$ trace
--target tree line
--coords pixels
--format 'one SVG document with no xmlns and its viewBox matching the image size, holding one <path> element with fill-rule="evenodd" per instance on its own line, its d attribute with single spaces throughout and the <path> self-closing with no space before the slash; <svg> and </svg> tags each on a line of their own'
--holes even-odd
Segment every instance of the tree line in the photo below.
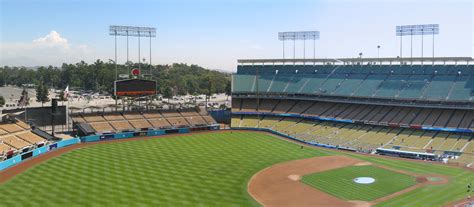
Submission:
<svg viewBox="0 0 474 207">
<path fill-rule="evenodd" d="M 100 59 L 89 65 L 83 61 L 73 64 L 68 64 L 64 63 L 61 67 L 48 66 L 35 69 L 31 69 L 23 67 L 10 67 L 8 66 L 0 67 L 0 86 L 13 85 L 21 87 L 27 84 L 33 84 L 37 87 L 47 88 L 64 89 L 68 84 L 71 89 L 99 92 L 107 92 L 112 94 L 113 90 L 113 83 L 115 79 L 115 64 L 112 62 L 105 62 Z M 157 81 L 158 85 L 158 91 L 166 96 L 183 95 L 189 94 L 193 95 L 198 94 L 226 93 L 230 94 L 230 74 L 206 69 L 196 65 L 180 64 L 176 63 L 171 65 L 141 65 L 142 70 L 142 74 L 151 74 L 151 78 Z M 118 64 L 117 67 L 118 74 L 130 74 L 131 68 L 138 68 L 138 64 L 129 63 L 125 64 Z"/>
</svg>

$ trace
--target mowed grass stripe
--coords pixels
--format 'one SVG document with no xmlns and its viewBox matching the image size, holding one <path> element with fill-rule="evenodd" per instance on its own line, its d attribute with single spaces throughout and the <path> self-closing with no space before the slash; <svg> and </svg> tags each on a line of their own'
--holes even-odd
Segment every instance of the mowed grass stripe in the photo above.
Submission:
<svg viewBox="0 0 474 207">
<path fill-rule="evenodd" d="M 416 184 L 415 178 L 411 176 L 372 166 L 352 166 L 321 172 L 303 176 L 302 182 L 342 199 L 349 200 L 354 200 L 371 201 L 376 199 L 407 188 Z M 371 177 L 375 179 L 375 182 L 371 184 L 358 184 L 352 180 L 358 177 Z"/>
<path fill-rule="evenodd" d="M 19 175 L 10 181 L 0 186 L 0 198 L 2 205 L 11 206 L 34 206 L 39 204 L 45 206 L 63 206 L 73 204 L 85 206 L 97 205 L 110 206 L 134 206 L 138 205 L 147 206 L 247 206 L 258 205 L 247 193 L 247 182 L 257 172 L 271 165 L 285 161 L 320 156 L 325 154 L 316 149 L 306 148 L 302 150 L 294 144 L 266 135 L 248 132 L 198 134 L 170 138 L 154 139 L 96 145 L 73 151 L 45 162 Z"/>
</svg>

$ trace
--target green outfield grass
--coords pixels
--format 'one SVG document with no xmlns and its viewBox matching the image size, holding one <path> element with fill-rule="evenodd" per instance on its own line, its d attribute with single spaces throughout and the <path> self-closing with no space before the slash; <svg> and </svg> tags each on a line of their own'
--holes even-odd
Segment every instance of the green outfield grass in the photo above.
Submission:
<svg viewBox="0 0 474 207">
<path fill-rule="evenodd" d="M 339 198 L 347 200 L 354 200 L 371 201 L 404 189 L 416 184 L 416 179 L 415 177 L 372 166 L 351 166 L 307 175 L 302 177 L 302 182 Z M 358 177 L 371 177 L 375 179 L 375 182 L 371 184 L 359 184 L 354 182 L 353 179 Z"/>
<path fill-rule="evenodd" d="M 395 160 L 317 148 L 306 147 L 302 150 L 295 144 L 264 134 L 249 132 L 220 133 L 194 134 L 193 135 L 120 142 L 95 145 L 73 151 L 47 161 L 17 176 L 8 182 L 0 185 L 0 206 L 73 206 L 98 206 L 229 206 L 252 206 L 259 205 L 247 194 L 247 183 L 252 176 L 259 171 L 274 164 L 286 161 L 325 155 L 344 155 L 401 170 L 421 174 L 442 174 L 450 177 L 450 183 L 445 185 L 425 186 L 377 205 L 382 206 L 441 206 L 446 203 L 466 197 L 466 184 L 474 180 L 474 173 L 463 169 L 425 163 L 415 163 L 402 160 Z"/>
<path fill-rule="evenodd" d="M 250 206 L 258 204 L 247 194 L 247 182 L 254 174 L 263 169 L 274 164 L 285 161 L 323 155 L 319 150 L 306 147 L 302 150 L 297 146 L 293 144 L 268 135 L 246 132 L 226 133 L 213 133 L 153 139 L 96 145 L 73 151 L 48 161 L 21 174 L 10 181 L 0 186 L 0 206 L 13 206 L 17 205 L 34 206 L 69 206 L 69 204 L 114 206 L 122 205 L 135 206 L 139 204 L 153 206 Z"/>
</svg>

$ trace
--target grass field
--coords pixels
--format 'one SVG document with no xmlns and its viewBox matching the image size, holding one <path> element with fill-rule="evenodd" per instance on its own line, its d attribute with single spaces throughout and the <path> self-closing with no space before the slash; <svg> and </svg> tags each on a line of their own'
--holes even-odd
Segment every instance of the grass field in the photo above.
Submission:
<svg viewBox="0 0 474 207">
<path fill-rule="evenodd" d="M 68 204 L 113 206 L 122 205 L 135 206 L 139 203 L 143 205 L 154 206 L 249 206 L 257 204 L 247 193 L 247 183 L 251 176 L 264 168 L 283 161 L 305 158 L 322 155 L 318 150 L 307 148 L 300 150 L 298 146 L 267 135 L 246 132 L 234 133 L 218 133 L 198 134 L 187 136 L 115 143 L 97 145 L 73 151 L 48 161 L 21 174 L 10 181 L 0 186 L 0 206 L 14 206 L 20 204 L 28 206 L 68 206 Z"/>
<path fill-rule="evenodd" d="M 467 196 L 466 184 L 474 180 L 474 172 L 452 167 L 380 158 L 324 149 L 306 147 L 302 150 L 294 144 L 268 135 L 250 132 L 226 132 L 224 133 L 211 133 L 123 142 L 95 145 L 70 152 L 47 161 L 26 171 L 0 186 L 0 206 L 70 206 L 74 204 L 84 206 L 98 205 L 109 206 L 158 206 L 252 206 L 259 205 L 247 194 L 247 184 L 252 175 L 271 165 L 285 161 L 324 155 L 345 155 L 392 168 L 419 174 L 442 174 L 450 177 L 450 184 L 421 187 L 409 193 L 379 204 L 376 206 L 438 206 Z"/>
<path fill-rule="evenodd" d="M 415 177 L 372 166 L 352 166 L 321 172 L 303 176 L 302 181 L 304 183 L 312 186 L 320 190 L 345 200 L 354 200 L 371 201 L 407 188 L 416 184 L 416 179 Z M 358 177 L 371 177 L 375 179 L 375 182 L 371 184 L 359 184 L 354 182 L 353 179 Z"/>
</svg>

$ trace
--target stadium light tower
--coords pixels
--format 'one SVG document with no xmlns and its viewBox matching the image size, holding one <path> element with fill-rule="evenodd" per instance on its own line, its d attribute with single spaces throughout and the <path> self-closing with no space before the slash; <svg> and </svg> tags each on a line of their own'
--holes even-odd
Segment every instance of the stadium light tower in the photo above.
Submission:
<svg viewBox="0 0 474 207">
<path fill-rule="evenodd" d="M 149 42 L 150 52 L 150 66 L 151 64 L 151 39 L 152 37 L 156 37 L 156 28 L 152 27 L 147 27 L 125 26 L 121 26 L 111 25 L 109 28 L 109 33 L 110 35 L 115 37 L 115 62 L 117 62 L 117 36 L 126 36 L 127 38 L 127 63 L 128 61 L 128 38 L 129 36 L 138 37 L 138 59 L 139 67 L 141 70 L 140 51 L 140 37 L 148 37 L 150 38 Z M 117 66 L 116 68 L 116 81 L 117 79 Z"/>
<path fill-rule="evenodd" d="M 439 24 L 425 24 L 421 25 L 408 25 L 396 26 L 396 36 L 400 36 L 400 57 L 402 57 L 402 37 L 405 36 L 410 36 L 411 38 L 411 59 L 413 56 L 413 50 L 412 45 L 413 35 L 421 35 L 421 57 L 423 58 L 423 42 L 424 35 L 432 35 L 433 39 L 432 48 L 433 46 L 433 59 L 434 57 L 434 36 L 439 34 Z"/>
<path fill-rule="evenodd" d="M 320 32 L 318 31 L 302 31 L 298 32 L 279 32 L 278 35 L 278 39 L 283 42 L 283 59 L 285 59 L 285 41 L 288 40 L 293 40 L 293 59 L 296 59 L 296 53 L 295 44 L 296 40 L 303 40 L 303 59 L 307 58 L 306 57 L 306 40 L 313 40 L 313 59 L 315 59 L 315 41 L 319 39 L 320 37 Z"/>
</svg>

